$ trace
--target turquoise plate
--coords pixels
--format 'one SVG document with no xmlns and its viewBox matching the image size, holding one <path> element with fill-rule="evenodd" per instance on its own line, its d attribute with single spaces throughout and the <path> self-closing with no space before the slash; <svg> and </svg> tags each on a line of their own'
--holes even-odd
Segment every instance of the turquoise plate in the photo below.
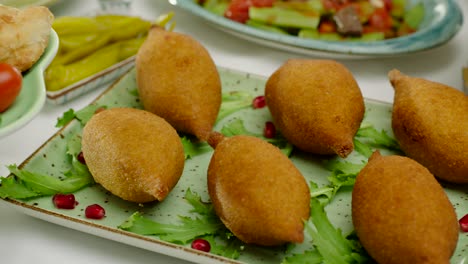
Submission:
<svg viewBox="0 0 468 264">
<path fill-rule="evenodd" d="M 59 40 L 55 31 L 51 29 L 51 32 L 48 46 L 41 57 L 33 66 L 33 67 L 23 74 L 23 81 L 20 93 L 12 105 L 4 112 L 0 114 L 0 138 L 20 128 L 25 125 L 37 115 L 42 108 L 46 100 L 46 91 L 43 73 L 57 53 L 59 45 Z"/>
<path fill-rule="evenodd" d="M 328 41 L 308 39 L 274 33 L 262 30 L 245 25 L 214 14 L 197 5 L 195 1 L 191 0 L 169 0 L 170 3 L 179 7 L 223 30 L 239 37 L 264 45 L 284 50 L 311 55 L 325 55 L 329 57 L 346 58 L 392 56 L 406 54 L 429 49 L 442 45 L 451 39 L 460 29 L 463 22 L 463 16 L 460 8 L 454 0 L 409 0 L 411 6 L 422 1 L 425 8 L 425 16 L 419 30 L 413 34 L 397 38 L 379 41 L 367 42 L 358 42 Z"/>
<path fill-rule="evenodd" d="M 50 196 L 25 201 L 8 199 L 0 201 L 24 213 L 50 222 L 123 243 L 196 263 L 238 263 L 261 264 L 278 264 L 282 261 L 286 247 L 260 247 L 248 245 L 241 251 L 238 259 L 234 260 L 192 249 L 189 244 L 181 245 L 167 242 L 157 236 L 144 236 L 122 230 L 117 227 L 136 211 L 142 212 L 144 216 L 161 223 L 180 223 L 180 216 L 196 217 L 184 197 L 188 189 L 200 195 L 203 201 L 209 201 L 207 186 L 207 169 L 213 151 L 209 151 L 186 160 L 183 174 L 175 187 L 163 202 L 142 204 L 127 202 L 111 194 L 97 184 L 85 188 L 74 193 L 79 204 L 72 210 L 58 209 L 54 207 Z M 74 120 L 54 135 L 19 166 L 25 170 L 60 178 L 71 166 L 69 158 L 66 154 L 68 140 L 81 135 L 82 125 Z M 136 92 L 135 70 L 132 69 L 98 98 L 95 103 L 109 107 L 127 107 L 142 108 Z M 252 74 L 219 68 L 224 92 L 235 91 L 248 92 L 253 96 L 263 94 L 266 79 Z M 330 204 L 325 207 L 332 224 L 342 230 L 345 235 L 353 229 L 351 214 L 351 190 L 347 189 L 339 192 Z M 304 176 L 308 183 L 312 181 L 321 186 L 328 184 L 327 176 L 331 174 L 323 165 L 323 158 L 294 151 L 291 159 Z M 236 118 L 243 120 L 247 130 L 256 133 L 262 133 L 265 122 L 272 119 L 267 108 L 255 109 L 248 107 L 223 118 L 214 127 L 218 132 L 224 124 Z M 378 130 L 385 129 L 391 136 L 391 104 L 366 99 L 366 114 L 364 122 L 373 124 Z M 468 212 L 468 195 L 466 187 L 445 185 L 444 188 L 456 211 L 459 219 Z M 468 260 L 468 233 L 460 233 L 457 248 L 451 260 L 452 264 L 466 264 Z M 84 211 L 87 206 L 96 202 L 106 209 L 106 218 L 99 220 L 89 220 L 84 215 Z M 354 151 L 347 160 L 356 163 L 364 159 Z M 311 248 L 311 240 L 307 237 L 302 247 Z M 386 155 L 390 152 L 382 150 L 382 154 Z M 301 249 L 301 244 L 296 249 Z"/>
</svg>

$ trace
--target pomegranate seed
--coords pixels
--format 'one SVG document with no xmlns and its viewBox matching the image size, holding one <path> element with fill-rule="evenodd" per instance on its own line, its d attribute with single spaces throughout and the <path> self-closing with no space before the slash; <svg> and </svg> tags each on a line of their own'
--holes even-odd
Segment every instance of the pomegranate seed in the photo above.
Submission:
<svg viewBox="0 0 468 264">
<path fill-rule="evenodd" d="M 194 249 L 206 252 L 210 252 L 211 248 L 210 244 L 207 240 L 199 238 L 197 239 L 196 239 L 192 242 L 191 247 Z"/>
<path fill-rule="evenodd" d="M 258 96 L 254 98 L 252 104 L 253 108 L 256 109 L 265 107 L 266 105 L 265 97 L 263 96 Z"/>
<path fill-rule="evenodd" d="M 86 160 L 85 162 L 84 156 L 82 151 L 80 151 L 80 152 L 77 156 L 77 160 L 81 163 L 85 165 L 86 165 Z"/>
<path fill-rule="evenodd" d="M 462 217 L 459 221 L 460 229 L 464 232 L 468 232 L 468 214 L 466 214 L 466 215 Z"/>
<path fill-rule="evenodd" d="M 102 219 L 105 215 L 105 209 L 99 205 L 97 204 L 93 204 L 88 206 L 87 206 L 85 210 L 85 215 L 87 218 L 94 219 Z"/>
<path fill-rule="evenodd" d="M 276 135 L 276 129 L 274 123 L 270 121 L 269 121 L 265 123 L 264 132 L 264 136 L 267 138 L 274 138 Z"/>
<path fill-rule="evenodd" d="M 72 194 L 55 194 L 53 197 L 53 202 L 56 208 L 63 209 L 74 209 L 77 204 L 78 204 L 75 199 L 75 196 Z"/>
</svg>

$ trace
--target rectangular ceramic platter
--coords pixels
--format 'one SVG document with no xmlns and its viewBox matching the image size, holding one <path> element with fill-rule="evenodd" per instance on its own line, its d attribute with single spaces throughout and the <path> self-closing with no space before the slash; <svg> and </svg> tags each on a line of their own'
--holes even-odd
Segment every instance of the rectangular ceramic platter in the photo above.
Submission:
<svg viewBox="0 0 468 264">
<path fill-rule="evenodd" d="M 187 160 L 182 177 L 175 188 L 163 202 L 140 205 L 124 201 L 112 195 L 97 184 L 74 193 L 79 204 L 74 210 L 62 210 L 54 208 L 50 196 L 26 201 L 14 200 L 6 200 L 7 203 L 27 214 L 61 225 L 99 236 L 174 257 L 198 263 L 281 263 L 283 256 L 283 248 L 270 248 L 247 246 L 236 261 L 191 249 L 189 245 L 184 246 L 163 242 L 155 236 L 142 236 L 123 231 L 116 227 L 122 224 L 133 212 L 140 211 L 147 217 L 162 223 L 178 223 L 178 215 L 190 216 L 188 203 L 183 199 L 185 191 L 189 188 L 200 195 L 204 201 L 209 200 L 206 183 L 207 168 L 212 151 Z M 69 169 L 70 164 L 65 154 L 67 138 L 81 132 L 81 126 L 77 121 L 73 121 L 63 129 L 57 132 L 24 162 L 21 167 L 27 170 L 59 177 Z M 141 107 L 136 91 L 135 70 L 131 70 L 100 96 L 96 102 L 107 107 Z M 219 68 L 224 91 L 247 91 L 255 95 L 263 94 L 265 78 L 231 70 Z M 351 207 L 351 191 L 343 191 L 338 194 L 326 210 L 332 223 L 346 234 L 352 230 Z M 308 181 L 313 181 L 320 186 L 327 184 L 327 177 L 331 174 L 322 165 L 322 157 L 297 152 L 293 152 L 292 159 Z M 223 124 L 235 118 L 242 118 L 248 130 L 261 133 L 265 122 L 272 119 L 267 108 L 259 109 L 248 108 L 235 113 L 216 124 L 215 129 L 219 131 Z M 391 104 L 367 100 L 365 122 L 371 123 L 378 129 L 385 129 L 391 136 Z M 466 187 L 444 186 L 445 190 L 456 209 L 459 218 L 468 212 L 468 195 Z M 467 262 L 468 242 L 468 233 L 460 234 L 458 246 L 451 260 L 452 264 L 461 264 Z M 95 203 L 102 205 L 106 211 L 106 217 L 101 220 L 89 220 L 84 217 L 84 207 Z M 347 160 L 356 162 L 364 159 L 354 152 Z"/>
</svg>

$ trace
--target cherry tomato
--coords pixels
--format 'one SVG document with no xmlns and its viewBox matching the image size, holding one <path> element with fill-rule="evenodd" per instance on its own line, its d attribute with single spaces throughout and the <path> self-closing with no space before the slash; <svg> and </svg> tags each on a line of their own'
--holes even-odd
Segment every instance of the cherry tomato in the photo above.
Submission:
<svg viewBox="0 0 468 264">
<path fill-rule="evenodd" d="M 225 17 L 230 19 L 241 23 L 245 23 L 249 18 L 249 9 L 251 6 L 258 7 L 271 7 L 273 4 L 274 0 L 235 0 L 231 1 L 224 15 Z"/>
<path fill-rule="evenodd" d="M 4 112 L 9 106 L 13 104 L 21 89 L 22 83 L 22 76 L 20 71 L 14 67 L 6 63 L 0 63 L 0 112 Z"/>
</svg>

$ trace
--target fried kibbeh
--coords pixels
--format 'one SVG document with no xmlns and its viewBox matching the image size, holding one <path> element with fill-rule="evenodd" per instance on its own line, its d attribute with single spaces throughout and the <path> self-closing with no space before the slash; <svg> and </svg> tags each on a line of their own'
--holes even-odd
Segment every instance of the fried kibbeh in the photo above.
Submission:
<svg viewBox="0 0 468 264">
<path fill-rule="evenodd" d="M 405 154 L 425 166 L 438 178 L 453 183 L 468 184 L 468 97 L 458 90 L 449 86 L 424 79 L 407 76 L 396 70 L 391 70 L 388 75 L 390 81 L 394 88 L 395 93 L 392 116 L 392 128 L 396 138 Z"/>
<path fill-rule="evenodd" d="M 212 129 L 218 115 L 221 103 L 221 83 L 218 71 L 208 51 L 196 40 L 189 35 L 167 31 L 159 27 L 152 27 L 147 38 L 139 50 L 136 57 L 137 82 L 140 98 L 145 109 L 167 120 L 177 131 L 191 134 L 202 140 L 206 140 L 209 133 Z"/>
<path fill-rule="evenodd" d="M 130 108 L 112 108 L 93 115 L 83 129 L 82 142 L 82 151 L 87 165 L 95 181 L 113 194 L 125 200 L 141 203 L 156 201 L 162 201 L 169 193 L 177 183 L 182 174 L 184 165 L 184 153 L 181 141 L 175 129 L 163 119 L 147 111 Z"/>
<path fill-rule="evenodd" d="M 370 158 L 368 163 L 361 171 L 357 177 L 352 194 L 352 217 L 357 236 L 368 253 L 380 264 L 448 263 L 456 247 L 458 239 L 458 226 L 456 213 L 444 190 L 427 168 L 407 157 L 395 155 L 389 156 L 381 156 L 377 150 Z"/>
<path fill-rule="evenodd" d="M 208 191 L 216 213 L 228 229 L 243 242 L 266 246 L 280 245 L 289 242 L 301 243 L 304 239 L 304 221 L 309 218 L 310 210 L 310 195 L 308 186 L 302 174 L 288 158 L 278 148 L 263 140 L 252 136 L 240 135 L 229 137 L 225 137 L 216 132 L 212 132 L 208 142 L 215 150 L 208 167 Z"/>
<path fill-rule="evenodd" d="M 354 150 L 353 138 L 360 126 L 365 110 L 364 101 L 359 87 L 352 74 L 343 64 L 330 60 L 294 59 L 289 59 L 271 75 L 266 84 L 265 91 L 266 102 L 276 125 L 288 141 L 303 151 L 327 155 L 336 154 L 344 158 Z"/>
</svg>

